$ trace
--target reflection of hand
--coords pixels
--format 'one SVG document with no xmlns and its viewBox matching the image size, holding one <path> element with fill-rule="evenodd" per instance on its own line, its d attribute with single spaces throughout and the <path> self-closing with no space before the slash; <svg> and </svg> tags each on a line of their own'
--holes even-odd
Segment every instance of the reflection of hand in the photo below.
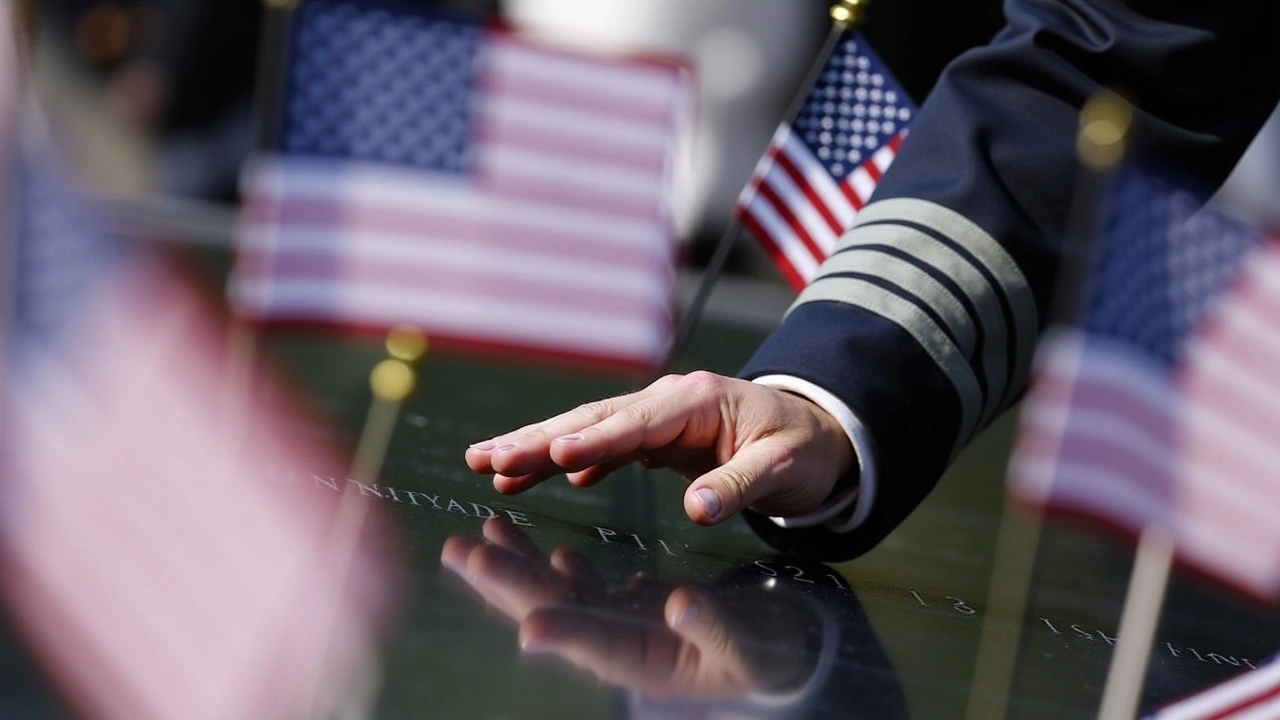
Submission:
<svg viewBox="0 0 1280 720">
<path fill-rule="evenodd" d="M 801 397 L 761 385 L 697 371 L 686 376 L 667 376 L 636 393 L 599 401 L 472 446 L 465 457 L 474 471 L 495 473 L 494 488 L 506 494 L 521 492 L 556 474 L 567 471 L 570 482 L 579 487 L 592 485 L 619 467 L 637 459 L 652 467 L 671 467 L 692 482 L 683 499 L 687 515 L 700 524 L 714 524 L 747 507 L 769 515 L 798 515 L 816 508 L 831 492 L 838 479 L 854 466 L 852 445 L 837 422 L 823 410 Z"/>
<path fill-rule="evenodd" d="M 485 600 L 519 623 L 520 646 L 528 652 L 552 652 L 608 681 L 656 697 L 685 696 L 733 696 L 795 684 L 804 678 L 807 649 L 803 615 L 793 608 L 781 607 L 763 592 L 738 589 L 728 592 L 672 585 L 638 576 L 622 587 L 606 588 L 592 567 L 576 553 L 560 548 L 545 560 L 533 544 L 508 522 L 493 518 L 484 524 L 485 543 L 477 543 L 454 535 L 445 543 L 441 562 L 466 580 Z"/>
</svg>

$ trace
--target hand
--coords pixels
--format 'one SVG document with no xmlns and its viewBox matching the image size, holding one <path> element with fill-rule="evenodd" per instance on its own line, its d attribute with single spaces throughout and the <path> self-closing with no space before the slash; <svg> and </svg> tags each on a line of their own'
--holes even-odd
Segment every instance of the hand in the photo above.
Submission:
<svg viewBox="0 0 1280 720">
<path fill-rule="evenodd" d="M 813 620 L 772 593 L 742 588 L 727 589 L 680 587 L 638 575 L 623 586 L 609 587 L 580 555 L 561 547 L 546 560 L 530 540 L 502 519 L 489 519 L 484 526 L 485 542 L 479 543 L 455 535 L 443 547 L 441 562 L 460 576 L 490 604 L 518 623 L 520 644 L 525 652 L 552 653 L 595 673 L 604 681 L 634 689 L 652 697 L 724 697 L 794 685 L 806 675 L 809 650 L 804 642 L 806 622 Z M 762 624 L 762 612 L 770 620 Z"/>
<path fill-rule="evenodd" d="M 469 447 L 465 460 L 474 471 L 494 473 L 494 488 L 507 495 L 521 492 L 560 472 L 567 472 L 570 483 L 581 488 L 593 485 L 617 468 L 637 460 L 649 467 L 671 467 L 691 483 L 684 496 L 684 510 L 693 521 L 705 525 L 715 524 L 746 508 L 774 516 L 800 515 L 817 507 L 855 463 L 851 443 L 835 419 L 805 398 L 761 385 L 701 371 L 682 376 L 668 375 L 639 392 L 590 403 L 560 415 Z"/>
</svg>

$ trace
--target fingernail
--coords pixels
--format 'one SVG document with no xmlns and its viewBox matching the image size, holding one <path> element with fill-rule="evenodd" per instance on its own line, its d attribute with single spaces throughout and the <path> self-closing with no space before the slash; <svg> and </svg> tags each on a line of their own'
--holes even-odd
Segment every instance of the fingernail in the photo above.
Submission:
<svg viewBox="0 0 1280 720">
<path fill-rule="evenodd" d="M 580 433 L 573 433 L 556 438 L 556 442 L 569 443 L 577 442 L 584 439 L 584 435 Z"/>
<path fill-rule="evenodd" d="M 488 451 L 493 450 L 496 446 L 495 440 L 487 440 L 470 445 L 470 448 L 480 451 Z"/>
<path fill-rule="evenodd" d="M 501 453 L 508 452 L 517 448 L 517 443 L 509 443 L 499 446 L 497 446 L 494 451 L 496 453 Z"/>
<path fill-rule="evenodd" d="M 550 649 L 549 645 L 534 639 L 521 639 L 520 645 L 523 653 L 536 654 L 548 652 Z"/>
<path fill-rule="evenodd" d="M 676 618 L 673 629 L 684 629 L 693 624 L 697 619 L 701 611 L 700 606 L 697 601 L 691 601 L 686 607 L 684 611 Z"/>
<path fill-rule="evenodd" d="M 694 495 L 703 507 L 705 512 L 710 518 L 714 519 L 718 517 L 721 511 L 721 502 L 719 497 L 714 491 L 707 488 L 703 488 L 695 491 Z"/>
</svg>

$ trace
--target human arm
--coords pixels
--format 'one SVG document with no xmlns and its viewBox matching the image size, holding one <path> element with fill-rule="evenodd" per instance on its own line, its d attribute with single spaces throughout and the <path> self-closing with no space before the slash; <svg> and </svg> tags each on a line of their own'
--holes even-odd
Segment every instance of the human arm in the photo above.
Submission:
<svg viewBox="0 0 1280 720">
<path fill-rule="evenodd" d="M 717 432 L 697 435 L 706 444 L 701 459 L 724 464 L 744 448 L 723 439 L 743 437 L 737 422 L 778 430 L 767 435 L 781 464 L 759 476 L 736 475 L 752 527 L 776 549 L 825 560 L 846 560 L 875 546 L 923 500 L 960 449 L 1020 394 L 1060 263 L 1074 250 L 1063 241 L 1077 169 L 1074 144 L 1080 106 L 1103 88 L 1124 87 L 1139 105 L 1135 126 L 1139 154 L 1166 158 L 1211 186 L 1221 182 L 1274 106 L 1280 91 L 1280 49 L 1270 36 L 1280 24 L 1280 5 L 1234 0 L 1210 7 L 1181 0 L 1011 0 L 1007 5 L 1009 25 L 991 44 L 964 55 L 947 71 L 917 117 L 909 138 L 869 204 L 784 320 L 743 370 L 742 377 L 787 376 L 815 385 L 839 400 L 866 429 L 879 485 L 862 521 L 845 532 L 830 527 L 784 528 L 766 516 L 810 512 L 838 486 L 833 467 L 847 486 L 858 481 L 848 441 L 838 464 L 831 461 L 836 433 L 830 421 L 790 412 L 800 406 L 724 381 L 700 407 L 716 414 Z M 538 443 L 539 461 L 521 449 L 518 462 L 504 465 L 485 450 L 468 451 L 468 461 L 476 470 L 537 473 L 536 479 L 495 478 L 499 491 L 518 491 L 564 467 L 575 483 L 593 482 L 615 464 L 637 457 L 634 446 L 600 457 L 592 469 L 558 465 L 551 443 Z M 821 433 L 780 431 L 794 419 Z M 704 519 L 687 493 L 684 506 L 697 521 Z M 692 434 L 682 434 L 681 452 L 691 451 Z M 770 504 L 780 492 L 794 502 Z M 799 493 L 791 479 L 812 487 Z M 662 396 L 682 403 L 679 392 Z"/>
<path fill-rule="evenodd" d="M 1137 105 L 1134 153 L 1140 158 L 1157 158 L 1213 187 L 1221 182 L 1276 103 L 1280 81 L 1274 43 L 1266 39 L 1280 19 L 1275 5 L 1232 1 L 1210 9 L 1188 2 L 1087 2 L 1083 0 L 1022 0 L 1005 4 L 1010 25 L 989 45 L 969 52 L 950 67 L 918 115 L 907 142 L 866 208 L 772 335 L 743 370 L 743 377 L 781 374 L 797 376 L 830 391 L 853 411 L 873 439 L 879 487 L 864 523 L 846 533 L 829 528 L 785 529 L 758 515 L 747 515 L 752 527 L 777 549 L 827 560 L 847 559 L 874 547 L 924 499 L 957 453 L 1022 392 L 1034 344 L 1047 317 L 1059 265 L 1077 249 L 1066 244 L 1066 227 L 1078 171 L 1074 143 L 1080 106 L 1103 88 L 1123 89 Z"/>
</svg>

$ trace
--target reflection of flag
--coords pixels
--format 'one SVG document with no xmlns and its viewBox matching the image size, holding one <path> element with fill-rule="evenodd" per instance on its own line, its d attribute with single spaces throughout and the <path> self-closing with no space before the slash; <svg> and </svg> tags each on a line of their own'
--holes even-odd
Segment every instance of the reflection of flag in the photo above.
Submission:
<svg viewBox="0 0 1280 720">
<path fill-rule="evenodd" d="M 894 159 L 916 109 L 914 104 L 860 34 L 850 32 L 836 47 L 796 117 L 780 126 L 738 202 L 734 212 L 767 250 L 796 290 L 802 289 L 871 196 L 881 176 Z"/>
<path fill-rule="evenodd" d="M 1175 533 L 1179 556 L 1199 569 L 1260 596 L 1280 594 L 1280 481 L 1274 472 L 1280 449 L 1280 247 L 1210 208 L 1195 212 L 1200 200 L 1164 180 L 1130 171 L 1121 181 L 1114 214 L 1095 254 L 1095 268 L 1080 296 L 1082 314 L 1077 328 L 1049 330 L 1042 344 L 1021 421 L 1021 434 L 1011 470 L 1015 496 L 1030 503 L 1096 518 L 1132 533 L 1155 524 Z"/>
<path fill-rule="evenodd" d="M 332 568 L 324 553 L 331 507 L 317 505 L 325 496 L 295 492 L 265 476 L 268 468 L 312 468 L 321 462 L 313 448 L 276 430 L 284 408 L 254 403 L 252 432 L 239 432 L 228 423 L 220 327 L 185 287 L 156 268 L 139 266 L 98 236 L 79 196 L 26 146 L 12 158 L 21 171 L 4 179 L 13 232 L 3 247 L 10 274 L 3 326 L 5 381 L 3 472 L 0 478 L 0 599 L 6 600 L 19 630 L 74 706 L 90 720 L 214 720 L 222 718 L 297 718 L 333 700 L 315 695 L 339 679 L 329 673 L 353 671 L 368 649 L 376 603 L 383 590 L 363 559 L 355 568 Z"/>
<path fill-rule="evenodd" d="M 1148 720 L 1262 720 L 1280 717 L 1280 661 L 1273 659 L 1258 668 L 1221 683 L 1209 689 L 1170 705 L 1150 716 Z"/>
<path fill-rule="evenodd" d="M 442 17 L 406 4 L 313 0 L 297 9 L 290 44 L 281 136 L 271 153 L 258 158 L 245 173 L 247 205 L 232 293 L 240 312 L 263 319 L 379 326 L 411 321 L 442 342 L 649 367 L 659 363 L 671 337 L 676 246 L 669 211 L 669 177 L 688 90 L 683 71 L 673 66 L 635 60 L 608 60 L 544 48 L 501 31 Z"/>
</svg>

